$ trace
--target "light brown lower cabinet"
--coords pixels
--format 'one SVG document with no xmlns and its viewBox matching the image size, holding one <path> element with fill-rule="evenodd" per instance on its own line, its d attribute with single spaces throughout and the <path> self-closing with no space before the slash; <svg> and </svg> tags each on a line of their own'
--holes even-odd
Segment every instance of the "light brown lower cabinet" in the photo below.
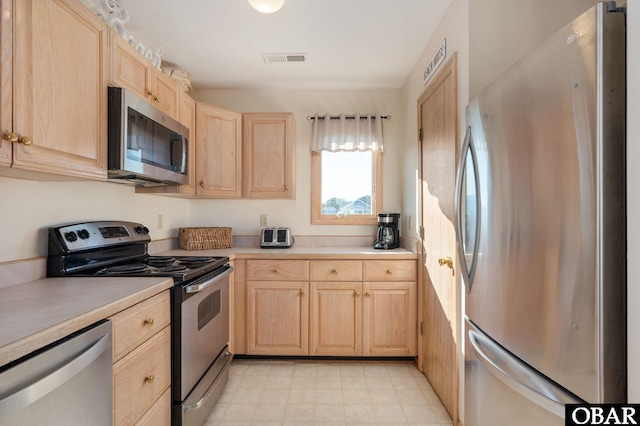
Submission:
<svg viewBox="0 0 640 426">
<path fill-rule="evenodd" d="M 171 417 L 171 396 L 170 391 L 171 369 L 170 297 L 168 289 L 111 317 L 113 329 L 113 425 L 169 425 Z"/>
<path fill-rule="evenodd" d="M 396 282 L 387 283 L 311 282 L 310 342 L 310 355 L 321 356 L 416 356 L 417 313 L 416 300 L 416 284 L 411 282 L 403 283 Z"/>
<path fill-rule="evenodd" d="M 381 261 L 373 260 L 246 260 L 246 284 L 239 280 L 235 284 L 246 289 L 246 327 L 241 330 L 246 333 L 246 353 L 254 355 L 367 356 L 415 356 L 417 352 L 417 301 L 416 262 L 412 260 Z M 236 334 L 236 340 L 242 340 L 245 336 Z M 243 317 L 239 309 L 237 321 Z"/>
<path fill-rule="evenodd" d="M 363 287 L 363 347 L 365 356 L 417 356 L 417 287 L 416 282 L 370 283 L 364 282 Z"/>
<path fill-rule="evenodd" d="M 269 281 L 248 281 L 247 286 L 247 353 L 263 355 L 308 355 L 308 282 L 284 281 L 273 282 Z"/>
<path fill-rule="evenodd" d="M 311 282 L 310 337 L 310 355 L 317 356 L 362 356 L 362 284 L 355 282 Z"/>
</svg>

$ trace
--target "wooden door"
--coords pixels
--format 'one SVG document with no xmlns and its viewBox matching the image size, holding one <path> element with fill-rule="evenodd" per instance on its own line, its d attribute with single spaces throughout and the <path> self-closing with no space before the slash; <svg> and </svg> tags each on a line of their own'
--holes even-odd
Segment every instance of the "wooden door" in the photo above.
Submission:
<svg viewBox="0 0 640 426">
<path fill-rule="evenodd" d="M 31 139 L 32 145 L 14 144 L 13 166 L 20 169 L 88 178 L 106 179 L 107 97 L 107 25 L 79 2 L 68 0 L 48 1 L 34 0 L 14 1 L 14 43 L 13 48 L 14 74 L 13 131 L 17 134 Z"/>
<path fill-rule="evenodd" d="M 459 321 L 456 265 L 455 220 L 454 204 L 457 149 L 457 83 L 456 58 L 455 53 L 418 100 L 418 115 L 421 132 L 420 153 L 421 218 L 422 248 L 420 273 L 423 291 L 421 295 L 423 331 L 423 352 L 421 367 L 452 418 L 454 426 L 458 421 L 458 331 Z"/>
<path fill-rule="evenodd" d="M 247 286 L 247 338 L 248 342 L 247 353 L 261 355 L 308 355 L 308 282 L 282 282 L 248 281 Z"/>
<path fill-rule="evenodd" d="M 242 114 L 211 106 L 200 102 L 196 102 L 196 138 L 198 142 L 196 148 L 196 192 L 198 196 L 225 198 L 240 198 L 242 190 L 241 184 L 242 176 Z"/>
<path fill-rule="evenodd" d="M 401 282 L 369 283 L 365 282 L 363 286 L 364 299 L 363 306 L 363 352 L 365 356 L 414 356 L 416 351 L 416 325 L 417 321 L 416 286 L 415 282 Z"/>
<path fill-rule="evenodd" d="M 294 198 L 294 190 L 293 186 L 294 178 L 294 136 L 293 113 L 244 113 L 243 118 L 243 147 L 244 151 L 243 178 L 243 196 L 250 198 Z"/>
<path fill-rule="evenodd" d="M 317 356 L 362 356 L 362 284 L 358 282 L 312 282 L 311 287 L 310 328 L 310 355 Z"/>
<path fill-rule="evenodd" d="M 11 8 L 12 6 L 12 0 L 0 0 L 0 5 L 2 12 L 0 19 L 0 167 L 5 166 L 10 166 L 12 157 L 12 144 L 4 139 L 5 135 L 12 132 L 13 127 L 12 122 L 12 67 L 13 63 L 12 56 L 12 24 L 13 16 Z"/>
</svg>

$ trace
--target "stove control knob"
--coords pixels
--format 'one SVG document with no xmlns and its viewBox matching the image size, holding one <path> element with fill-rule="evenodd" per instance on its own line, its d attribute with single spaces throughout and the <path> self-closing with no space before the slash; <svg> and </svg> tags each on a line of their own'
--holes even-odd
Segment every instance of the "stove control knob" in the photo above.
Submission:
<svg viewBox="0 0 640 426">
<path fill-rule="evenodd" d="M 88 239 L 90 236 L 90 232 L 85 229 L 81 229 L 83 230 L 78 231 L 78 235 L 80 239 Z"/>
<path fill-rule="evenodd" d="M 141 226 L 137 226 L 136 225 L 135 230 L 137 234 L 141 234 L 145 235 L 149 233 L 149 229 L 147 227 Z"/>
<path fill-rule="evenodd" d="M 72 242 L 76 241 L 78 239 L 78 235 L 73 231 L 72 231 L 65 233 L 65 235 L 64 236 L 67 241 Z"/>
</svg>

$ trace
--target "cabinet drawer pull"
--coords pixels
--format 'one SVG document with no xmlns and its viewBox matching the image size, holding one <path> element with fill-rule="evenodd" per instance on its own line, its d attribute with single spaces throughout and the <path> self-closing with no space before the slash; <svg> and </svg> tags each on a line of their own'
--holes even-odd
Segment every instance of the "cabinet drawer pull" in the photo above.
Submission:
<svg viewBox="0 0 640 426">
<path fill-rule="evenodd" d="M 145 319 L 143 323 L 144 325 L 149 327 L 153 326 L 154 322 L 154 319 L 152 318 L 148 318 L 150 319 Z"/>
<path fill-rule="evenodd" d="M 338 273 L 337 269 L 333 269 L 332 271 L 331 269 L 331 274 L 335 274 L 334 275 Z"/>
<path fill-rule="evenodd" d="M 200 187 L 201 187 L 205 189 L 206 189 L 206 183 L 205 185 L 204 181 L 202 181 L 199 183 Z"/>
<path fill-rule="evenodd" d="M 272 272 L 274 272 L 274 274 L 278 275 L 280 274 L 280 270 L 278 269 L 276 269 Z"/>
<path fill-rule="evenodd" d="M 390 269 L 389 269 L 385 272 L 390 275 L 392 274 L 392 270 Z"/>
<path fill-rule="evenodd" d="M 149 384 L 153 384 L 153 383 L 155 379 L 154 375 L 150 375 L 146 377 L 145 376 L 144 382 Z"/>
</svg>

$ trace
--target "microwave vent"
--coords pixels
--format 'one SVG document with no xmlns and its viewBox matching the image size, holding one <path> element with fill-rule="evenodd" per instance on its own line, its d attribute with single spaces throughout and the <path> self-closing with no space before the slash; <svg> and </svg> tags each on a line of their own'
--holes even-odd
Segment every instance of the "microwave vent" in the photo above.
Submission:
<svg viewBox="0 0 640 426">
<path fill-rule="evenodd" d="M 264 53 L 263 56 L 265 63 L 275 63 L 298 62 L 307 62 L 307 53 Z"/>
</svg>

